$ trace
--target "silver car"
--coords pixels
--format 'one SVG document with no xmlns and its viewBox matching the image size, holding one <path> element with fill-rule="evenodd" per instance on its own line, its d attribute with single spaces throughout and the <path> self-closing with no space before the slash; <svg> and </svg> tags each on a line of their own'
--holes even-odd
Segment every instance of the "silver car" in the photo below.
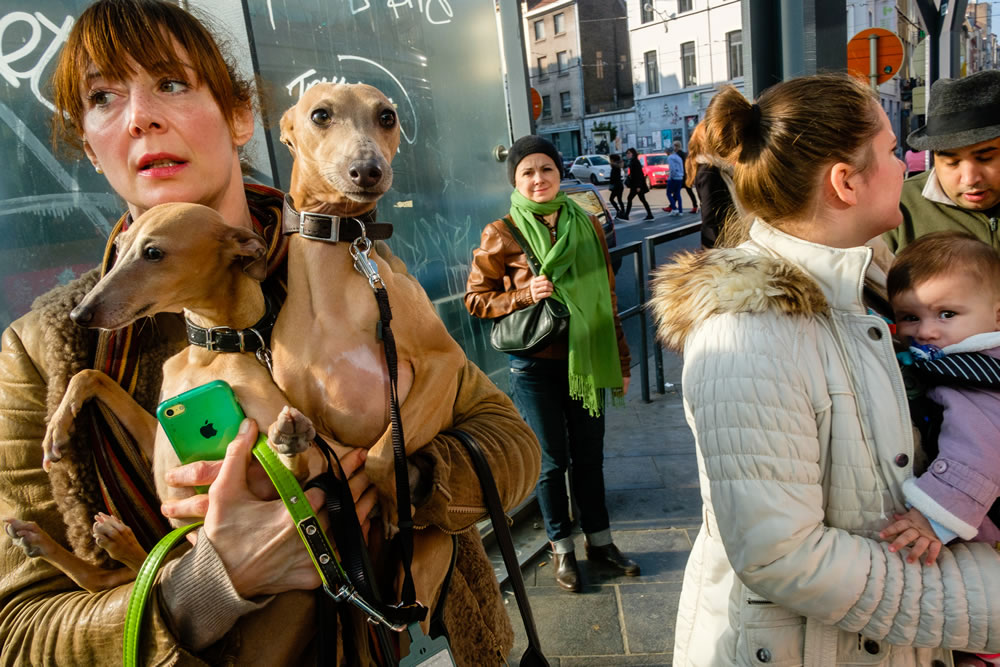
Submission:
<svg viewBox="0 0 1000 667">
<path fill-rule="evenodd" d="M 584 155 L 576 158 L 569 169 L 572 176 L 583 182 L 589 182 L 595 185 L 609 182 L 610 178 L 611 166 L 606 156 L 602 155 Z"/>
</svg>

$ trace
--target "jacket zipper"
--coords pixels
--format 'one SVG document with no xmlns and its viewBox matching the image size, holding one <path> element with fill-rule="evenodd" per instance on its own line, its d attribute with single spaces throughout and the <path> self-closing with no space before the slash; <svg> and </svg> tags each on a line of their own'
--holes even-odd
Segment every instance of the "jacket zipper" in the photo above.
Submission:
<svg viewBox="0 0 1000 667">
<path fill-rule="evenodd" d="M 775 604 L 769 600 L 759 599 L 747 598 L 745 602 L 749 605 L 770 605 Z"/>
<path fill-rule="evenodd" d="M 996 217 L 991 217 L 990 216 L 989 221 L 990 228 L 992 232 L 996 232 L 997 231 L 997 227 L 998 221 Z"/>
</svg>

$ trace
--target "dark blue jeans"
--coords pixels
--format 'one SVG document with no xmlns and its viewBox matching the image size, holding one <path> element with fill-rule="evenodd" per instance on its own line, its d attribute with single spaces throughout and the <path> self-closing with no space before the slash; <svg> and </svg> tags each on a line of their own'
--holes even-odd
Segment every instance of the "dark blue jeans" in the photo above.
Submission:
<svg viewBox="0 0 1000 667">
<path fill-rule="evenodd" d="M 605 500 L 603 460 L 604 416 L 592 417 L 579 400 L 571 399 L 568 392 L 567 361 L 510 356 L 512 399 L 523 418 L 534 431 L 541 445 L 541 470 L 536 493 L 548 537 L 551 542 L 570 537 L 572 527 L 565 481 L 567 466 L 571 471 L 571 482 L 579 511 L 580 528 L 588 535 L 609 529 L 609 518 Z"/>
<path fill-rule="evenodd" d="M 674 211 L 682 212 L 682 205 L 681 192 L 683 184 L 683 180 L 675 179 L 669 179 L 666 187 L 669 206 L 673 208 Z"/>
</svg>

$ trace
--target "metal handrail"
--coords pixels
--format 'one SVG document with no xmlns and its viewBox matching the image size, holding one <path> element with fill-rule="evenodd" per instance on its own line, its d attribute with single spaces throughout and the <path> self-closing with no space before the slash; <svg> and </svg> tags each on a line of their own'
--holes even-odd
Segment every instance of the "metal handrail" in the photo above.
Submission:
<svg viewBox="0 0 1000 667">
<path fill-rule="evenodd" d="M 657 265 L 655 254 L 656 247 L 664 243 L 669 242 L 699 231 L 701 227 L 701 222 L 697 221 L 674 229 L 645 237 L 642 243 L 645 247 L 646 262 L 652 272 Z M 653 339 L 654 360 L 656 372 L 656 383 L 657 393 L 665 394 L 665 385 L 662 349 L 655 335 Z M 645 287 L 647 282 L 644 278 L 641 300 L 644 309 L 647 298 Z M 643 342 L 645 347 L 646 333 L 644 327 Z M 648 395 L 648 388 L 643 398 Z"/>
<path fill-rule="evenodd" d="M 644 241 L 636 241 L 610 249 L 609 253 L 613 264 L 615 260 L 634 253 L 636 257 L 636 293 L 638 297 L 638 304 L 618 313 L 619 319 L 623 322 L 630 317 L 638 316 L 640 321 L 640 350 L 641 358 L 640 369 L 642 400 L 646 403 L 651 402 L 649 384 L 647 327 L 645 307 L 646 293 L 646 274 L 642 249 Z"/>
</svg>

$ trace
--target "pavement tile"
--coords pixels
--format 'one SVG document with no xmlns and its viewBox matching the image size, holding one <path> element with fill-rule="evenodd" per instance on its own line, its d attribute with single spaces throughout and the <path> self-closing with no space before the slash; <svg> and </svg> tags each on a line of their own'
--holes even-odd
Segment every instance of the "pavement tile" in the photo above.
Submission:
<svg viewBox="0 0 1000 667">
<path fill-rule="evenodd" d="M 649 488 L 660 488 L 664 486 L 664 480 L 659 473 L 652 457 L 648 456 L 621 456 L 610 458 L 606 457 L 604 463 L 604 478 L 606 490 L 619 490 Z"/>
<path fill-rule="evenodd" d="M 653 461 L 662 481 L 662 486 L 667 489 L 686 488 L 700 488 L 696 458 L 689 453 L 670 454 L 653 457 Z"/>
<path fill-rule="evenodd" d="M 680 592 L 681 581 L 660 584 L 621 584 L 618 588 L 626 631 L 626 641 L 629 654 L 661 654 L 673 650 L 674 624 Z"/>
<path fill-rule="evenodd" d="M 623 640 L 618 611 L 618 602 L 613 587 L 585 586 L 580 594 L 565 592 L 554 585 L 534 587 L 528 591 L 532 611 L 541 640 L 543 653 L 547 656 L 605 656 L 605 660 L 624 654 Z M 512 595 L 504 595 L 515 634 L 515 648 L 512 655 L 519 657 L 527 647 L 523 626 L 517 610 L 517 605 Z"/>
<path fill-rule="evenodd" d="M 612 529 L 629 530 L 655 529 L 669 527 L 697 527 L 702 520 L 700 491 L 696 488 L 677 488 L 667 489 L 662 487 L 650 489 L 607 490 L 606 497 L 611 519 Z"/>
</svg>

